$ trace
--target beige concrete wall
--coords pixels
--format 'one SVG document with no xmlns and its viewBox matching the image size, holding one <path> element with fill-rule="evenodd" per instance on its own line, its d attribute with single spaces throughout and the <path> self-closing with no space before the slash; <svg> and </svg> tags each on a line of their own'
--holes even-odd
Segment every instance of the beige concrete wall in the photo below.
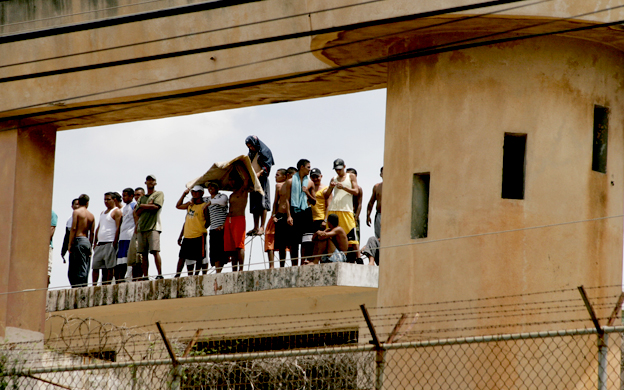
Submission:
<svg viewBox="0 0 624 390">
<path fill-rule="evenodd" d="M 47 285 L 47 265 L 50 231 L 52 192 L 56 130 L 50 127 L 31 127 L 27 130 L 0 131 L 0 159 L 2 163 L 0 171 L 0 182 L 3 186 L 0 196 L 0 295 L 0 338 L 6 337 L 13 340 L 41 338 L 44 326 L 46 292 L 41 290 L 23 293 L 9 293 L 32 289 L 39 289 Z"/>
<path fill-rule="evenodd" d="M 379 306 L 397 303 L 417 303 L 499 296 L 586 286 L 620 285 L 622 276 L 622 211 L 624 180 L 623 171 L 623 103 L 620 92 L 624 79 L 621 71 L 624 60 L 621 52 L 580 40 L 548 38 L 449 53 L 391 64 L 389 70 L 384 172 L 383 246 L 408 245 L 389 249 L 383 254 L 380 281 Z M 525 200 L 501 199 L 503 143 L 505 133 L 527 133 Z M 412 175 L 427 171 L 431 174 L 428 238 L 410 239 Z M 591 171 L 594 104 L 610 107 L 607 174 Z M 578 221 L 618 215 L 614 218 L 437 242 L 436 240 Z M 547 314 L 514 318 L 517 323 L 566 319 L 566 313 L 551 316 Z M 396 43 L 393 50 L 402 51 L 411 46 L 410 40 Z M 475 321 L 464 326 L 488 325 L 488 320 Z M 603 316 L 613 308 L 608 307 L 599 312 Z M 429 44 L 445 37 L 430 38 Z"/>
<path fill-rule="evenodd" d="M 245 87 L 240 89 L 208 93 L 213 87 L 223 87 L 330 68 L 334 59 L 324 60 L 324 54 L 311 54 L 312 37 L 149 62 L 6 83 L 0 106 L 0 118 L 8 119 L 27 114 L 39 122 L 55 122 L 60 129 L 74 128 L 187 114 L 366 90 L 385 86 L 385 66 L 381 65 Z M 470 4 L 468 0 L 452 0 L 429 2 L 398 0 L 370 3 L 363 0 L 309 0 L 305 1 L 267 0 L 260 2 L 214 10 L 2 45 L 2 51 L 11 55 L 0 56 L 0 76 L 7 77 L 159 54 L 369 21 Z M 189 3 L 181 0 L 158 1 L 139 5 L 138 1 L 66 0 L 56 2 L 11 0 L 2 3 L 0 34 L 8 34 L 180 6 Z M 517 9 L 516 4 L 470 12 L 498 12 L 495 17 L 504 17 L 498 24 L 512 29 L 518 20 L 564 17 L 591 23 L 624 19 L 622 2 L 590 2 L 579 0 L 559 0 Z M 342 55 L 362 59 L 373 53 L 385 54 L 388 42 L 395 38 L 386 36 L 377 49 L 348 47 Z M 421 20 L 369 31 L 368 38 L 411 29 L 425 23 Z M 621 31 L 609 30 L 608 41 L 619 45 Z M 461 23 L 441 28 L 446 31 L 460 31 L 469 27 Z M 607 7 L 615 9 L 593 15 L 577 16 Z M 178 93 L 190 93 L 172 100 L 165 98 Z M 133 45 L 122 49 L 97 51 L 122 45 Z M 68 55 L 64 58 L 35 62 L 42 59 Z M 179 39 L 166 39 L 184 34 L 191 34 Z M 136 45 L 152 40 L 161 40 L 145 45 Z"/>
</svg>

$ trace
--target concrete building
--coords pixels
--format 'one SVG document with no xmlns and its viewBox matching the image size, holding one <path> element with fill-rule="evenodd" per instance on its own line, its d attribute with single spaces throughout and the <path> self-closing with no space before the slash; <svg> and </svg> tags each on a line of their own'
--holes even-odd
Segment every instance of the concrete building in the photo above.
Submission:
<svg viewBox="0 0 624 390">
<path fill-rule="evenodd" d="M 119 0 L 116 8 L 106 8 L 104 1 L 63 0 L 58 2 L 9 0 L 1 4 L 0 49 L 9 55 L 0 56 L 0 82 L 4 83 L 0 103 L 0 181 L 6 185 L 0 196 L 0 225 L 9 230 L 0 236 L 0 293 L 45 287 L 45 247 L 51 199 L 55 133 L 62 130 L 317 97 L 386 87 L 388 97 L 385 135 L 383 245 L 378 290 L 370 296 L 371 283 L 359 281 L 339 294 L 361 288 L 366 300 L 380 306 L 529 293 L 584 285 L 594 286 L 621 285 L 622 271 L 623 142 L 621 89 L 624 81 L 623 1 L 556 0 L 534 4 L 520 2 L 480 8 L 465 0 L 366 2 L 362 0 L 303 1 L 215 2 L 203 10 L 188 8 L 203 3 L 171 0 L 163 4 Z M 39 336 L 44 330 L 45 291 L 0 295 L 0 337 Z M 240 299 L 254 301 L 260 292 L 249 292 Z M 318 311 L 335 304 L 330 297 Z M 528 314 L 518 322 L 536 320 Z M 474 320 L 474 326 L 488 324 L 482 320 Z"/>
</svg>

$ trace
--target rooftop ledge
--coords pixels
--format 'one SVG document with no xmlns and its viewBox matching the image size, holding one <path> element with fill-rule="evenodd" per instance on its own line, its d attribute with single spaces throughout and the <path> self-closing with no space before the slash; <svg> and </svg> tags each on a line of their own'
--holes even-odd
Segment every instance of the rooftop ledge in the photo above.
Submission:
<svg viewBox="0 0 624 390">
<path fill-rule="evenodd" d="M 329 293 L 328 288 L 333 293 L 338 293 L 343 289 L 348 290 L 378 288 L 379 267 L 344 263 L 332 263 L 327 264 L 300 266 L 262 270 L 213 274 L 149 281 L 124 283 L 111 285 L 47 291 L 47 313 L 115 305 L 127 303 L 171 300 L 183 298 L 214 297 L 225 297 L 237 294 L 260 295 L 264 292 L 283 289 L 297 289 L 303 293 L 319 292 L 323 290 L 323 294 Z"/>
</svg>

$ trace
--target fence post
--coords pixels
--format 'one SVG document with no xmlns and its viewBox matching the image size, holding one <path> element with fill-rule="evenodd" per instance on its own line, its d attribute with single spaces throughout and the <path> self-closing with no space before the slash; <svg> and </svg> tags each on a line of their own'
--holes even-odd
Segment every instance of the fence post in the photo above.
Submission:
<svg viewBox="0 0 624 390">
<path fill-rule="evenodd" d="M 376 363 L 375 390 L 382 390 L 383 384 L 385 364 L 385 350 L 379 341 L 373 324 L 371 320 L 368 311 L 363 303 L 360 307 L 372 337 L 371 343 L 375 345 L 376 357 L 375 361 Z"/>
<path fill-rule="evenodd" d="M 156 322 L 157 327 L 162 337 L 164 343 L 166 347 L 172 361 L 173 370 L 172 375 L 171 390 L 180 390 L 181 374 L 181 370 L 179 366 L 179 362 L 167 337 L 164 330 L 161 326 L 160 322 Z"/>
<path fill-rule="evenodd" d="M 598 351 L 598 390 L 607 390 L 607 365 L 608 343 L 608 336 L 601 327 L 598 319 L 582 285 L 578 287 L 579 291 L 593 323 L 597 331 L 598 337 L 597 343 Z"/>
<path fill-rule="evenodd" d="M 607 365 L 608 343 L 608 334 L 598 335 L 598 343 L 597 341 L 598 349 L 598 390 L 607 390 Z"/>
</svg>

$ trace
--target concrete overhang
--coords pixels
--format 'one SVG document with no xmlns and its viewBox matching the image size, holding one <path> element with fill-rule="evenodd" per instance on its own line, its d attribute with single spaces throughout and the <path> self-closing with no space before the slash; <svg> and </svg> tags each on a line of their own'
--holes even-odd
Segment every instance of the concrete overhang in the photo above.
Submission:
<svg viewBox="0 0 624 390">
<path fill-rule="evenodd" d="M 140 326 L 153 325 L 156 321 L 167 322 L 176 321 L 185 322 L 191 328 L 194 324 L 217 319 L 271 315 L 359 309 L 358 304 L 376 305 L 379 267 L 342 263 L 292 267 L 232 273 L 215 274 L 102 286 L 48 291 L 47 312 L 49 317 L 80 318 L 91 318 L 104 323 L 127 326 Z M 57 324 L 50 320 L 45 333 L 53 332 Z"/>
</svg>

